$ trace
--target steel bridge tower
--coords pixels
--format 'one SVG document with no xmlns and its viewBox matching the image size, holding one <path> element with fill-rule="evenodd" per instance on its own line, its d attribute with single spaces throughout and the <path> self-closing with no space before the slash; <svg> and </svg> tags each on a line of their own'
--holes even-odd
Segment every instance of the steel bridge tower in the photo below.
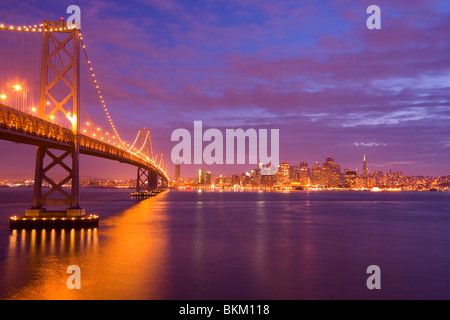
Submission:
<svg viewBox="0 0 450 320">
<path fill-rule="evenodd" d="M 154 196 L 158 191 L 158 174 L 156 170 L 150 169 L 150 166 L 142 167 L 144 166 L 138 166 L 137 171 L 137 175 L 136 192 L 130 194 L 134 197 L 147 197 Z M 150 134 L 150 130 L 144 129 L 139 131 L 138 136 L 136 140 L 136 145 L 142 149 L 138 150 L 146 157 L 148 163 L 154 160 Z"/>
<path fill-rule="evenodd" d="M 80 208 L 79 183 L 80 123 L 79 119 L 80 111 L 80 30 L 75 28 L 58 31 L 58 35 L 65 35 L 60 41 L 51 30 L 67 27 L 63 19 L 57 22 L 45 20 L 43 24 L 43 37 L 38 114 L 41 119 L 49 121 L 59 112 L 71 122 L 73 137 L 73 145 L 68 147 L 63 145 L 59 148 L 51 147 L 44 142 L 37 146 L 35 174 L 35 182 L 32 207 L 26 211 L 26 216 L 85 216 L 85 210 Z M 48 175 L 48 171 L 58 167 L 68 174 L 62 180 L 56 181 Z M 58 97 L 54 92 L 62 86 L 66 88 L 67 94 L 63 97 Z M 47 211 L 47 207 L 66 207 L 68 210 Z M 66 192 L 62 187 L 71 183 L 70 193 Z M 44 181 L 50 186 L 50 190 L 44 192 L 43 185 Z M 68 165 L 64 160 L 69 161 Z M 49 160 L 49 164 L 44 163 Z"/>
</svg>

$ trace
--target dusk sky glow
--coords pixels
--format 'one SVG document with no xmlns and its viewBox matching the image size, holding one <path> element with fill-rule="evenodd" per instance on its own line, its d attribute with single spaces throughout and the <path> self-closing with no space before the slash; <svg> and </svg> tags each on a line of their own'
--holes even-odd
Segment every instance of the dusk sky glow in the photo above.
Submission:
<svg viewBox="0 0 450 320">
<path fill-rule="evenodd" d="M 0 4 L 0 22 L 6 25 L 39 24 L 46 19 L 59 20 L 60 16 L 67 17 L 66 8 L 73 3 L 80 7 L 83 39 L 114 123 L 121 135 L 129 141 L 133 141 L 138 129 L 150 128 L 154 149 L 162 151 L 169 166 L 169 175 L 174 176 L 174 166 L 170 159 L 171 150 L 176 143 L 170 140 L 172 131 L 181 127 L 193 131 L 193 121 L 203 121 L 204 128 L 226 129 L 231 128 L 280 129 L 280 160 L 296 165 L 305 160 L 311 167 L 316 161 L 321 164 L 329 155 L 344 168 L 361 170 L 364 153 L 369 169 L 388 171 L 389 166 L 406 174 L 442 176 L 450 174 L 450 3 L 444 0 L 372 1 L 227 0 L 185 1 L 178 0 L 90 1 L 64 2 L 52 0 L 4 2 Z M 0 178 L 33 177 L 35 147 L 0 141 Z M 81 156 L 81 176 L 96 176 L 106 178 L 135 178 L 136 168 L 122 164 Z M 194 177 L 199 167 L 212 171 L 213 175 L 240 173 L 253 169 L 254 165 L 184 165 L 181 176 Z M 370 30 L 366 28 L 367 6 L 375 4 L 381 8 L 382 30 Z M 83 100 L 83 91 L 81 99 L 101 116 L 101 106 L 92 95 Z M 81 81 L 89 81 L 89 74 L 84 74 Z"/>
</svg>

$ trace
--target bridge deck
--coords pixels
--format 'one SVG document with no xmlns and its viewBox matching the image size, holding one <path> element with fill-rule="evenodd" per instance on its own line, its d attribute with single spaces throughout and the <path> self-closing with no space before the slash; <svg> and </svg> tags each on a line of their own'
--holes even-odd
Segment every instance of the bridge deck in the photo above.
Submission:
<svg viewBox="0 0 450 320">
<path fill-rule="evenodd" d="M 17 110 L 4 105 L 0 104 L 0 139 L 37 146 L 45 146 L 56 149 L 67 150 L 72 148 L 74 143 L 74 135 L 72 130 Z M 163 170 L 152 163 L 132 154 L 125 150 L 96 139 L 80 134 L 80 153 L 88 155 L 112 160 L 129 164 L 134 166 L 156 170 L 161 178 L 167 181 L 169 180 L 166 174 Z"/>
</svg>

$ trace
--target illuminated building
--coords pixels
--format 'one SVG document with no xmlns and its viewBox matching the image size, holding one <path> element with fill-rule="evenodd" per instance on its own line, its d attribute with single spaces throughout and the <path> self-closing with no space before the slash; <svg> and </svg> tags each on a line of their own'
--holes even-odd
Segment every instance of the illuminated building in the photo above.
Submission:
<svg viewBox="0 0 450 320">
<path fill-rule="evenodd" d="M 314 185 L 322 185 L 322 169 L 319 163 L 316 162 L 313 166 L 311 172 L 311 184 Z"/>
<path fill-rule="evenodd" d="M 344 184 L 346 188 L 355 188 L 356 186 L 357 176 L 357 172 L 355 171 L 350 171 L 346 170 L 345 175 L 345 184 Z"/>
<path fill-rule="evenodd" d="M 223 187 L 224 183 L 224 179 L 222 175 L 221 175 L 217 178 L 216 178 L 215 182 L 215 186 L 220 188 Z"/>
<path fill-rule="evenodd" d="M 310 181 L 309 178 L 309 174 L 308 163 L 306 162 L 302 162 L 300 163 L 299 172 L 299 181 L 302 186 L 306 186 L 308 185 Z"/>
<path fill-rule="evenodd" d="M 339 164 L 335 164 L 333 158 L 329 157 L 328 157 L 322 166 L 322 183 L 325 187 L 332 188 L 336 188 L 341 186 L 342 184 L 342 178 Z"/>
<path fill-rule="evenodd" d="M 293 182 L 298 182 L 299 180 L 299 174 L 300 168 L 297 166 L 290 166 L 290 170 L 289 168 L 290 174 L 290 181 Z"/>
<path fill-rule="evenodd" d="M 277 177 L 278 175 L 278 178 L 277 183 L 281 184 L 285 184 L 285 185 L 289 184 L 290 171 L 289 168 L 289 163 L 285 161 L 284 161 L 280 164 L 280 168 Z"/>
<path fill-rule="evenodd" d="M 363 162 L 362 180 L 362 186 L 365 188 L 369 187 L 368 186 L 368 182 L 369 172 L 367 168 L 366 159 L 365 155 L 364 153 Z"/>
<path fill-rule="evenodd" d="M 261 182 L 262 186 L 267 187 L 272 187 L 275 183 L 276 179 L 276 175 L 261 175 Z"/>
<path fill-rule="evenodd" d="M 223 185 L 226 187 L 232 187 L 232 179 L 229 177 L 224 177 L 223 180 Z"/>
<path fill-rule="evenodd" d="M 175 163 L 175 181 L 178 182 L 180 181 L 181 174 L 180 176 L 181 170 L 181 164 L 177 163 L 176 165 Z"/>
<path fill-rule="evenodd" d="M 211 185 L 211 171 L 206 171 L 205 176 L 205 184 L 207 185 Z"/>
<path fill-rule="evenodd" d="M 203 169 L 199 169 L 198 182 L 201 186 L 202 185 L 206 183 L 205 174 L 205 170 Z"/>
<path fill-rule="evenodd" d="M 241 184 L 241 179 L 240 175 L 233 175 L 232 178 L 232 185 L 235 186 L 240 186 Z"/>
</svg>

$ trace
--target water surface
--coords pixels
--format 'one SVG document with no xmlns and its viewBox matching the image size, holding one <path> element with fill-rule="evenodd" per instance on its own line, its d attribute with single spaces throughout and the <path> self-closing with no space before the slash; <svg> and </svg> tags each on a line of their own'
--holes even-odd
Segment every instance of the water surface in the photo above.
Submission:
<svg viewBox="0 0 450 320">
<path fill-rule="evenodd" d="M 16 189 L 0 188 L 0 298 L 5 299 L 450 299 L 450 193 L 432 192 L 293 192 L 287 193 L 269 192 L 186 192 L 170 191 L 148 200 L 132 200 L 127 190 L 82 189 L 82 203 L 88 213 L 98 214 L 101 218 L 99 228 L 84 230 L 48 230 L 10 231 L 8 222 L 11 215 L 22 215 L 31 202 L 32 189 Z M 66 268 L 77 264 L 81 270 L 81 290 L 69 290 L 66 285 L 67 277 Z M 381 290 L 368 290 L 366 268 L 377 264 L 381 269 Z"/>
</svg>

